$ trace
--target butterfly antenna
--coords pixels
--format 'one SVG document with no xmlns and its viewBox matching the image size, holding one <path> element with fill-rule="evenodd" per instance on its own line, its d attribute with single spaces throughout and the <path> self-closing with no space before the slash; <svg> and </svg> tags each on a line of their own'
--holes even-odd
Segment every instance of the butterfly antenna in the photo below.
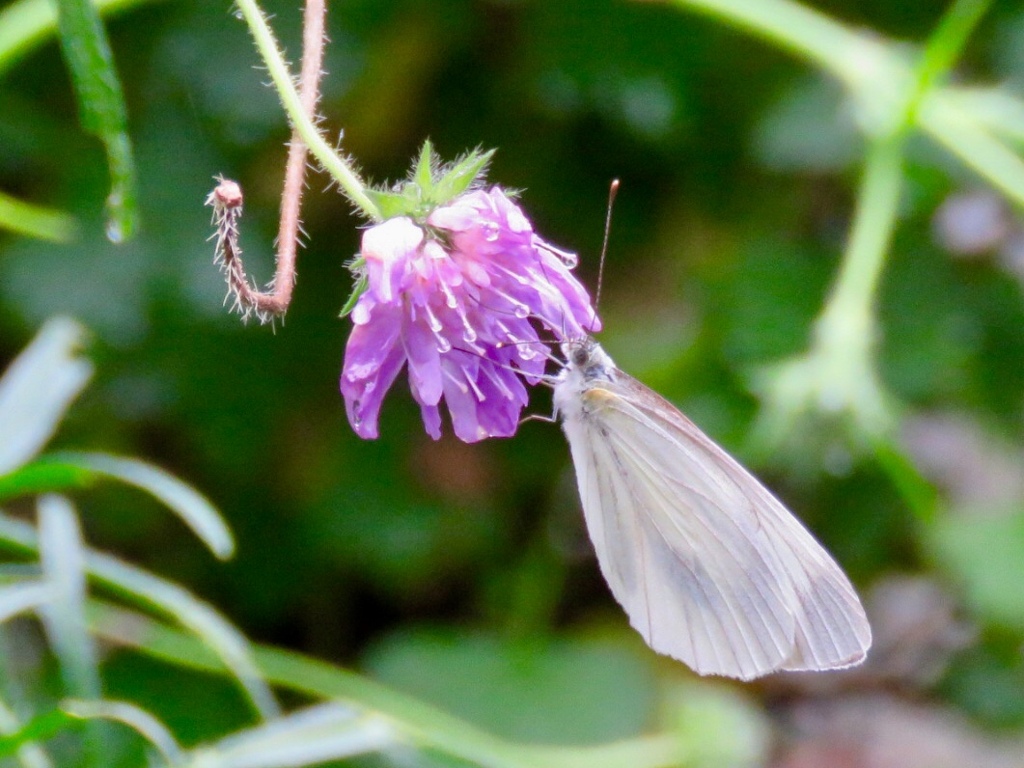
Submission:
<svg viewBox="0 0 1024 768">
<path fill-rule="evenodd" d="M 604 235 L 603 243 L 600 257 L 596 296 L 594 304 L 596 310 L 600 305 L 600 300 L 603 283 L 603 274 L 608 246 L 612 216 L 614 202 L 620 185 L 619 179 L 613 179 L 610 185 L 609 192 Z"/>
<path fill-rule="evenodd" d="M 528 376 L 525 371 L 509 364 L 494 360 L 478 351 L 453 347 L 451 351 L 460 352 L 474 356 L 501 369 L 510 371 L 520 376 Z M 500 349 L 505 347 L 532 344 L 536 343 L 542 345 L 543 355 L 550 361 L 561 364 L 561 362 L 543 345 L 547 343 L 542 341 L 532 342 L 523 340 L 519 342 L 498 342 L 495 348 Z M 552 386 L 557 382 L 557 376 L 546 374 L 540 374 L 536 377 L 545 385 Z"/>
</svg>

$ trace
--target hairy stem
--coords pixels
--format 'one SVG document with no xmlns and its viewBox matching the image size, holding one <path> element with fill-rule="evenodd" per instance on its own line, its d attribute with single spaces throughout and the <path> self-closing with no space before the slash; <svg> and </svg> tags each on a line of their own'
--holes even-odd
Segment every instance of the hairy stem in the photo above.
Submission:
<svg viewBox="0 0 1024 768">
<path fill-rule="evenodd" d="M 337 182 L 350 201 L 366 216 L 374 221 L 381 221 L 381 216 L 377 207 L 365 192 L 365 185 L 349 162 L 337 153 L 327 142 L 315 125 L 311 117 L 304 112 L 302 100 L 295 88 L 290 72 L 283 58 L 278 45 L 263 13 L 254 0 L 235 0 L 251 31 L 257 48 L 270 75 L 291 123 L 316 159 Z"/>
</svg>

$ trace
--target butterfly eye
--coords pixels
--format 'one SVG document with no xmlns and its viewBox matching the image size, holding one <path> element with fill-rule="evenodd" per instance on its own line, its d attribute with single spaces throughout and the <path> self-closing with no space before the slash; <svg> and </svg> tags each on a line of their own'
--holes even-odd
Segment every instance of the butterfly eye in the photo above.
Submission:
<svg viewBox="0 0 1024 768">
<path fill-rule="evenodd" d="M 573 365 L 579 367 L 584 367 L 588 361 L 590 357 L 589 351 L 584 346 L 576 346 L 571 350 L 570 358 Z"/>
</svg>

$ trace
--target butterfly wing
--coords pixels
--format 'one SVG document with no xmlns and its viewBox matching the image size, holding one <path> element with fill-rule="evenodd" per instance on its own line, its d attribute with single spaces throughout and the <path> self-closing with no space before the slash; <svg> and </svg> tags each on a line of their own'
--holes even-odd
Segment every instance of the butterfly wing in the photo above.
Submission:
<svg viewBox="0 0 1024 768">
<path fill-rule="evenodd" d="M 616 370 L 614 380 L 591 381 L 580 393 L 580 406 L 562 420 L 572 451 L 586 519 L 603 574 L 637 630 L 654 650 L 680 659 L 702 674 L 717 674 L 748 679 L 780 669 L 834 669 L 862 661 L 870 642 L 870 630 L 857 596 L 840 568 L 797 520 L 762 485 L 669 403 L 635 380 Z"/>
</svg>

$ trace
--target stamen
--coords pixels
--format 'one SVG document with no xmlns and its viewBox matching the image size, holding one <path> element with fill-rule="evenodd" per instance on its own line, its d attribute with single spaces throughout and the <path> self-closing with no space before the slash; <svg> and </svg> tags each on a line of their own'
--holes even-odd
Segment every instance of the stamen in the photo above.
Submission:
<svg viewBox="0 0 1024 768">
<path fill-rule="evenodd" d="M 424 304 L 424 308 L 428 321 L 428 325 L 435 335 L 439 333 L 443 329 L 443 325 L 428 304 Z"/>
<path fill-rule="evenodd" d="M 481 403 L 485 402 L 486 398 L 482 391 L 481 391 L 473 378 L 466 372 L 464 372 L 465 379 L 469 384 L 475 394 L 477 401 Z"/>
<path fill-rule="evenodd" d="M 508 387 L 503 379 L 497 375 L 496 366 L 481 366 L 484 372 L 492 383 L 496 386 L 504 397 L 509 400 L 514 400 L 515 394 Z"/>
<path fill-rule="evenodd" d="M 469 389 L 465 384 L 444 366 L 442 366 L 442 374 L 450 381 L 464 394 L 468 393 Z"/>
<path fill-rule="evenodd" d="M 547 252 L 559 260 L 565 266 L 569 269 L 574 269 L 578 264 L 579 260 L 577 254 L 559 249 L 544 241 L 535 235 L 533 241 L 534 247 Z"/>
<path fill-rule="evenodd" d="M 530 308 L 525 304 L 513 298 L 497 288 L 492 286 L 491 291 L 497 296 L 505 300 L 512 306 L 514 316 L 520 319 L 524 319 L 530 316 Z"/>
<path fill-rule="evenodd" d="M 448 307 L 453 309 L 458 306 L 458 300 L 438 270 L 436 277 L 437 282 L 445 296 L 445 302 Z"/>
</svg>

